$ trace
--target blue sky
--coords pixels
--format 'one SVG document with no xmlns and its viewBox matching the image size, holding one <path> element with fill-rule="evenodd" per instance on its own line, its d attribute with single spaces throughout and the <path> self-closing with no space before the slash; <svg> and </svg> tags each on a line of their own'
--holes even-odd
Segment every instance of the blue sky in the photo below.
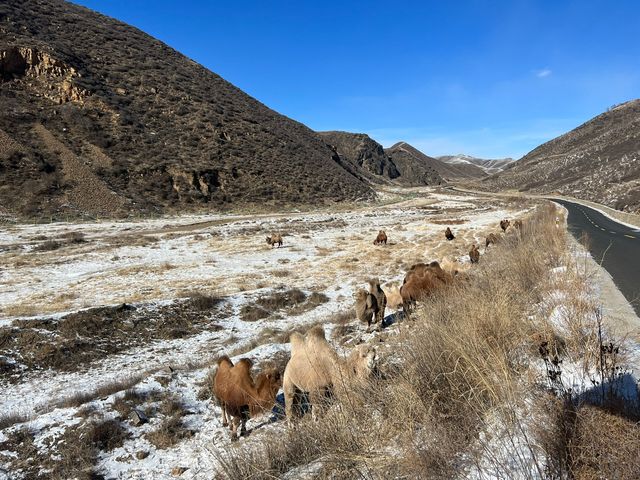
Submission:
<svg viewBox="0 0 640 480">
<path fill-rule="evenodd" d="M 320 1 L 236 0 L 216 1 L 194 0 L 73 0 L 78 3 L 138 27 L 215 72 L 270 107 L 317 130 L 342 130 L 367 133 L 386 147 L 403 139 L 430 155 L 465 153 L 486 158 L 519 157 L 542 143 L 573 128 L 617 103 L 640 97 L 640 36 L 637 27 L 640 16 L 640 2 L 635 0 L 558 0 L 356 1 Z"/>
</svg>

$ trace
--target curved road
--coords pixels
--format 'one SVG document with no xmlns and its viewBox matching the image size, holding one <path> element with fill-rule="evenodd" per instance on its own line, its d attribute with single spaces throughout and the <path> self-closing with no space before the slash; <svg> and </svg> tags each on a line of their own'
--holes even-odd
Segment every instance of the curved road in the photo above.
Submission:
<svg viewBox="0 0 640 480">
<path fill-rule="evenodd" d="M 628 227 L 613 220 L 598 211 L 580 204 L 557 199 L 551 199 L 557 203 L 563 205 L 568 211 L 568 226 L 570 231 L 579 240 L 584 232 L 589 237 L 589 250 L 595 261 L 599 263 L 607 270 L 622 293 L 631 304 L 636 312 L 640 317 L 640 229 Z"/>
</svg>

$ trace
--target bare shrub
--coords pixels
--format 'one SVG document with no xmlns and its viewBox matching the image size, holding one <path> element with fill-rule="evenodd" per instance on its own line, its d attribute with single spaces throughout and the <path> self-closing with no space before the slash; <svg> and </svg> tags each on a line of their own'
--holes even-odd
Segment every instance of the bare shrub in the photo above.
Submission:
<svg viewBox="0 0 640 480">
<path fill-rule="evenodd" d="M 62 235 L 62 238 L 66 239 L 69 243 L 73 244 L 77 244 L 86 242 L 85 234 L 83 232 L 77 231 L 72 231 L 74 232 L 69 232 Z"/>
<path fill-rule="evenodd" d="M 125 440 L 130 437 L 130 433 L 123 426 L 119 420 L 111 419 L 95 422 L 90 424 L 88 435 L 91 442 L 99 449 L 105 451 L 110 451 L 118 447 L 122 446 Z"/>
<path fill-rule="evenodd" d="M 266 318 L 270 315 L 270 312 L 261 307 L 254 305 L 249 304 L 247 305 L 243 305 L 240 310 L 240 316 L 243 321 L 250 322 L 254 322 Z"/>
<path fill-rule="evenodd" d="M 170 394 L 163 397 L 159 405 L 152 414 L 158 414 L 163 417 L 161 423 L 153 430 L 145 434 L 146 439 L 160 449 L 169 448 L 185 438 L 192 436 L 193 432 L 185 427 L 182 417 L 190 413 L 186 409 L 184 404 L 175 394 Z"/>
<path fill-rule="evenodd" d="M 210 295 L 206 295 L 200 292 L 195 293 L 191 294 L 188 301 L 196 310 L 203 311 L 209 310 L 219 305 L 222 301 L 222 299 L 216 296 Z"/>
<path fill-rule="evenodd" d="M 307 297 L 307 295 L 299 289 L 295 288 L 280 292 L 276 292 L 271 295 L 261 297 L 256 300 L 256 303 L 262 307 L 270 311 L 291 307 L 305 301 Z"/>
<path fill-rule="evenodd" d="M 20 412 L 7 412 L 0 415 L 0 430 L 4 430 L 4 429 L 19 423 L 23 423 L 30 420 L 31 416 Z"/>
<path fill-rule="evenodd" d="M 59 242 L 54 240 L 46 240 L 46 241 L 40 244 L 35 246 L 32 251 L 39 252 L 44 252 L 51 251 L 59 249 L 62 245 L 63 244 Z"/>
</svg>

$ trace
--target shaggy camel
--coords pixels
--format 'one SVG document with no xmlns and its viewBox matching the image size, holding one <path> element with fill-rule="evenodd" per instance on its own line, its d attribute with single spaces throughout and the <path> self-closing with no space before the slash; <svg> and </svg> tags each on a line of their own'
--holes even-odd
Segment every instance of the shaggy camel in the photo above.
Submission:
<svg viewBox="0 0 640 480">
<path fill-rule="evenodd" d="M 376 238 L 373 243 L 375 245 L 387 244 L 387 240 L 388 240 L 387 236 L 384 230 L 380 230 Z"/>
<path fill-rule="evenodd" d="M 510 225 L 510 221 L 507 219 L 505 219 L 500 221 L 500 227 L 504 233 L 507 229 Z"/>
<path fill-rule="evenodd" d="M 367 292 L 363 289 L 359 289 L 356 293 L 356 304 L 355 306 L 357 318 L 362 322 L 367 324 L 367 331 L 370 330 L 371 325 L 377 317 L 379 309 L 376 297 L 372 294 Z"/>
<path fill-rule="evenodd" d="M 455 237 L 452 232 L 449 226 L 447 228 L 445 231 L 445 236 L 448 241 L 455 239 Z"/>
<path fill-rule="evenodd" d="M 369 282 L 369 293 L 374 296 L 377 302 L 378 311 L 376 313 L 374 322 L 377 324 L 377 328 L 381 330 L 384 319 L 385 311 L 387 303 L 387 299 L 385 293 L 381 288 L 380 283 L 378 279 L 370 279 Z"/>
<path fill-rule="evenodd" d="M 355 383 L 368 379 L 374 369 L 376 362 L 376 351 L 372 346 L 365 344 L 357 345 L 347 358 L 340 357 L 326 340 L 323 327 L 318 325 L 310 329 L 304 336 L 296 332 L 292 333 L 290 337 L 291 347 L 291 357 L 285 369 L 283 387 L 285 399 L 286 418 L 293 421 L 294 405 L 296 397 L 305 392 L 309 394 L 309 399 L 314 420 L 318 418 L 318 414 L 327 395 L 333 392 L 339 394 L 348 390 Z"/>
<path fill-rule="evenodd" d="M 218 367 L 214 380 L 213 392 L 222 410 L 223 427 L 228 425 L 227 415 L 231 417 L 231 441 L 238 440 L 237 427 L 241 424 L 240 437 L 246 433 L 246 423 L 248 419 L 270 408 L 275 402 L 276 395 L 282 383 L 280 372 L 275 369 L 269 369 L 258 375 L 254 382 L 250 373 L 252 362 L 246 358 L 241 358 L 235 366 L 226 354 L 217 361 Z"/>
<path fill-rule="evenodd" d="M 489 245 L 498 243 L 499 239 L 499 238 L 496 234 L 492 233 L 491 233 L 486 237 L 485 246 L 485 253 Z"/>
<path fill-rule="evenodd" d="M 429 295 L 436 290 L 442 287 L 453 283 L 454 277 L 452 274 L 442 269 L 437 261 L 428 264 L 422 263 L 413 265 L 406 275 L 402 286 L 400 292 L 403 302 L 403 309 L 406 314 L 409 314 L 414 304 L 419 300 Z"/>
<path fill-rule="evenodd" d="M 283 244 L 282 236 L 279 234 L 274 234 L 266 237 L 266 243 L 273 247 L 277 244 L 278 248 Z"/>
<path fill-rule="evenodd" d="M 469 253 L 469 255 L 471 263 L 477 263 L 479 262 L 480 254 L 479 247 L 474 244 L 473 244 Z"/>
</svg>

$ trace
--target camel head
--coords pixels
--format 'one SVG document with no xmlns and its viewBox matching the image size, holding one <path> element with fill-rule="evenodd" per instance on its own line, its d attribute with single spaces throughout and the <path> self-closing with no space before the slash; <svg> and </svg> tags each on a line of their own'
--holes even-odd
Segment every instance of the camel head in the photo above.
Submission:
<svg viewBox="0 0 640 480">
<path fill-rule="evenodd" d="M 377 365 L 378 361 L 377 353 L 374 347 L 368 344 L 362 344 L 357 346 L 356 346 L 349 357 L 349 365 L 356 376 L 362 379 L 368 378 L 372 373 Z"/>
<path fill-rule="evenodd" d="M 363 289 L 358 289 L 355 294 L 355 298 L 357 302 L 365 302 L 367 298 L 368 294 L 368 292 L 367 291 Z"/>
<path fill-rule="evenodd" d="M 266 243 L 270 245 L 271 245 L 272 241 L 272 240 L 271 236 L 267 236 L 266 239 Z"/>
</svg>

